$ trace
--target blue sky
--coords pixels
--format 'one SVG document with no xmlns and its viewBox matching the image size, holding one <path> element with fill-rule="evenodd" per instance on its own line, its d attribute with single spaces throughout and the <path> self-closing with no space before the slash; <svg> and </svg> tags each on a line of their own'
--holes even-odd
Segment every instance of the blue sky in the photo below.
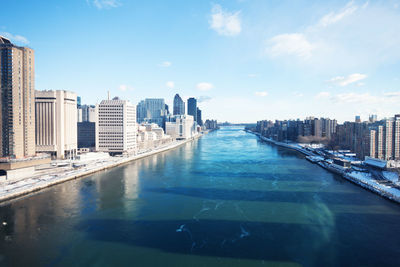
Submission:
<svg viewBox="0 0 400 267">
<path fill-rule="evenodd" d="M 184 97 L 199 97 L 205 118 L 214 118 L 220 121 L 251 122 L 262 119 L 278 119 L 303 118 L 311 116 L 336 118 L 340 121 L 351 120 L 358 114 L 365 120 L 371 113 L 384 118 L 400 112 L 400 0 L 374 1 L 278 1 L 246 0 L 218 1 L 173 1 L 81 0 L 55 1 L 1 0 L 2 18 L 0 22 L 0 33 L 13 40 L 16 44 L 29 46 L 35 50 L 36 62 L 36 90 L 61 89 L 77 92 L 82 98 L 82 103 L 93 104 L 107 98 L 107 91 L 136 103 L 145 98 L 163 97 L 171 105 L 174 94 L 178 93 Z"/>
</svg>

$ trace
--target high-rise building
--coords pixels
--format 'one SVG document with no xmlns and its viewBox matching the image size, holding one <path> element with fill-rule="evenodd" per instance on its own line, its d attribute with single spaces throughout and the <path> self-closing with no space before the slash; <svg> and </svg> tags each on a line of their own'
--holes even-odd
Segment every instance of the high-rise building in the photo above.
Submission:
<svg viewBox="0 0 400 267">
<path fill-rule="evenodd" d="M 78 106 L 77 113 L 77 122 L 79 123 L 83 121 L 82 116 L 82 109 L 79 107 Z"/>
<path fill-rule="evenodd" d="M 328 118 L 321 118 L 322 126 L 322 137 L 327 137 L 325 138 L 331 139 L 332 135 L 336 132 L 337 120 L 334 119 L 332 120 Z"/>
<path fill-rule="evenodd" d="M 206 129 L 213 130 L 215 130 L 219 128 L 218 125 L 217 120 L 208 120 L 208 118 L 205 122 L 205 125 Z M 267 123 L 265 124 L 271 125 L 272 122 L 268 121 L 262 121 Z"/>
<path fill-rule="evenodd" d="M 170 114 L 169 107 L 166 103 L 165 105 L 165 112 L 167 116 Z"/>
<path fill-rule="evenodd" d="M 387 119 L 389 120 L 385 120 L 384 125 L 384 158 L 385 160 L 389 160 L 392 159 L 393 155 L 393 120 Z"/>
<path fill-rule="evenodd" d="M 147 112 L 145 100 L 143 100 L 139 102 L 136 107 L 137 121 L 138 123 L 142 123 L 149 115 L 148 114 L 148 110 Z"/>
<path fill-rule="evenodd" d="M 393 128 L 393 158 L 396 160 L 400 160 L 400 115 L 395 115 L 394 119 Z"/>
<path fill-rule="evenodd" d="M 197 112 L 196 117 L 197 115 L 197 120 L 196 120 L 198 125 L 203 126 L 202 116 L 202 112 L 197 106 Z"/>
<path fill-rule="evenodd" d="M 6 38 L 0 36 L 0 91 L 1 95 L 0 108 L 0 157 L 20 158 L 34 156 L 36 152 L 35 145 L 35 81 L 34 52 L 31 48 L 17 46 L 13 44 Z"/>
<path fill-rule="evenodd" d="M 197 122 L 197 101 L 196 99 L 192 97 L 187 100 L 187 107 L 188 115 L 194 116 L 193 117 L 195 122 Z"/>
<path fill-rule="evenodd" d="M 400 116 L 397 115 L 393 118 L 387 119 L 377 122 L 373 124 L 369 127 L 370 145 L 370 153 L 368 156 L 384 160 L 400 160 Z"/>
<path fill-rule="evenodd" d="M 369 122 L 371 123 L 375 123 L 377 120 L 377 115 L 373 115 L 375 114 L 369 116 Z"/>
<path fill-rule="evenodd" d="M 361 118 L 358 114 L 356 117 L 355 115 L 355 122 L 357 123 L 361 123 Z"/>
<path fill-rule="evenodd" d="M 164 127 L 165 117 L 167 114 L 165 107 L 166 107 L 164 99 L 147 99 L 140 101 L 137 106 L 137 122 L 140 123 L 144 122 L 149 123 L 155 123 L 159 125 L 160 127 Z"/>
<path fill-rule="evenodd" d="M 99 151 L 108 152 L 114 154 L 127 153 L 131 154 L 136 153 L 137 145 L 136 109 L 128 100 L 120 100 L 118 97 L 111 100 L 104 100 L 96 106 L 97 111 L 96 132 L 96 150 Z"/>
<path fill-rule="evenodd" d="M 185 106 L 184 102 L 180 96 L 178 95 L 180 94 L 176 94 L 174 98 L 173 107 L 173 115 L 185 115 Z"/>
<path fill-rule="evenodd" d="M 376 130 L 370 130 L 369 133 L 369 156 L 374 157 L 375 157 L 376 153 Z"/>
<path fill-rule="evenodd" d="M 195 134 L 195 127 L 194 120 L 193 116 L 189 115 L 175 115 L 170 118 L 166 123 L 166 134 L 171 136 L 174 139 L 185 139 L 192 138 Z"/>
<path fill-rule="evenodd" d="M 78 122 L 95 122 L 96 118 L 96 109 L 94 105 L 80 105 L 82 106 L 78 107 Z M 80 117 L 80 121 L 79 119 Z"/>
<path fill-rule="evenodd" d="M 55 157 L 60 159 L 67 158 L 71 158 L 76 155 L 77 145 L 77 96 L 75 93 L 61 90 L 55 91 L 36 91 L 35 97 L 36 115 L 36 151 L 48 153 Z"/>
<path fill-rule="evenodd" d="M 313 136 L 318 137 L 322 137 L 322 123 L 320 119 L 316 118 L 312 121 L 313 131 Z"/>
<path fill-rule="evenodd" d="M 385 160 L 400 160 L 400 116 L 396 115 L 394 118 L 388 119 L 378 122 L 374 125 L 370 127 L 371 147 L 369 156 L 372 157 Z"/>
<path fill-rule="evenodd" d="M 377 135 L 377 139 L 376 143 L 377 147 L 376 151 L 377 153 L 376 158 L 381 159 L 385 158 L 384 157 L 384 141 L 383 143 L 384 137 L 384 126 L 380 125 L 379 127 L 378 125 Z"/>
<path fill-rule="evenodd" d="M 78 148 L 95 148 L 96 133 L 95 128 L 95 122 L 86 121 L 84 122 L 78 122 L 77 126 L 78 132 L 77 131 L 78 144 Z"/>
</svg>

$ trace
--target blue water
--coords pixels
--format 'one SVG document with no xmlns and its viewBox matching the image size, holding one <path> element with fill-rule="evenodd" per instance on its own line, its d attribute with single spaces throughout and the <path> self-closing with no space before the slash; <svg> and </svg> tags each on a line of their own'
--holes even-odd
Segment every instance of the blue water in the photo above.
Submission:
<svg viewBox="0 0 400 267">
<path fill-rule="evenodd" d="M 0 206 L 0 265 L 9 266 L 177 266 L 353 266 L 400 266 L 400 206 L 384 199 L 351 183 L 307 161 L 297 152 L 263 143 L 253 135 L 245 132 L 241 128 L 227 127 L 173 150 L 153 156 L 81 179 L 67 182 Z"/>
</svg>

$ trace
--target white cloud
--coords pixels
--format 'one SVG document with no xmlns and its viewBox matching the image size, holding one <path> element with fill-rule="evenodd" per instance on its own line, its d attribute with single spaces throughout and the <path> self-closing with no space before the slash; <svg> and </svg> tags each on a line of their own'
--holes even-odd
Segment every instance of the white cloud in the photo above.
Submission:
<svg viewBox="0 0 400 267">
<path fill-rule="evenodd" d="M 291 34 L 284 34 L 278 35 L 273 37 L 267 41 L 267 45 L 266 52 L 273 57 L 285 55 L 291 55 L 299 57 L 305 59 L 309 58 L 313 49 L 314 49 L 315 45 L 309 42 L 304 34 L 298 33 L 293 33 Z"/>
<path fill-rule="evenodd" d="M 169 67 L 173 64 L 172 63 L 168 61 L 165 61 L 161 63 L 157 66 L 164 67 Z"/>
<path fill-rule="evenodd" d="M 134 90 L 134 88 L 130 86 L 125 84 L 121 84 L 118 89 L 123 92 L 130 90 L 130 91 L 133 90 Z"/>
<path fill-rule="evenodd" d="M 331 94 L 328 92 L 325 91 L 323 92 L 318 93 L 315 97 L 317 99 L 324 99 L 330 97 Z"/>
<path fill-rule="evenodd" d="M 92 3 L 96 8 L 101 9 L 108 9 L 117 7 L 121 6 L 121 3 L 117 0 L 93 0 L 90 2 L 87 0 L 88 3 Z"/>
<path fill-rule="evenodd" d="M 383 99 L 376 96 L 372 95 L 369 93 L 361 93 L 348 92 L 350 93 L 346 93 L 338 94 L 332 97 L 333 102 L 346 103 L 358 103 L 371 104 L 383 100 Z"/>
<path fill-rule="evenodd" d="M 197 98 L 198 103 L 207 102 L 211 100 L 213 98 L 209 96 L 201 96 Z"/>
<path fill-rule="evenodd" d="M 384 96 L 389 98 L 400 97 L 400 91 L 396 91 L 398 92 L 390 92 L 384 93 Z"/>
<path fill-rule="evenodd" d="M 170 81 L 166 82 L 166 87 L 170 88 L 174 88 L 175 87 L 175 83 L 173 81 Z"/>
<path fill-rule="evenodd" d="M 321 92 L 315 96 L 318 98 L 328 98 L 335 103 L 348 105 L 349 104 L 365 105 L 369 105 L 370 108 L 375 107 L 373 108 L 378 108 L 386 106 L 392 106 L 393 103 L 398 103 L 400 96 L 400 90 L 395 92 L 390 92 L 384 93 L 380 95 L 373 95 L 367 92 L 365 93 L 347 92 L 349 93 L 341 93 L 331 96 L 330 92 Z"/>
<path fill-rule="evenodd" d="M 354 73 L 356 74 L 352 74 L 346 77 L 342 76 L 338 76 L 331 79 L 328 82 L 336 84 L 340 86 L 346 86 L 352 83 L 365 79 L 368 76 L 364 74 Z M 363 85 L 362 83 L 361 86 Z"/>
<path fill-rule="evenodd" d="M 255 95 L 258 96 L 264 97 L 268 95 L 268 92 L 264 91 L 259 91 L 255 92 Z"/>
<path fill-rule="evenodd" d="M 230 13 L 232 12 L 224 11 L 220 5 L 216 4 L 217 5 L 214 5 L 211 11 L 211 17 L 209 21 L 210 27 L 211 29 L 215 30 L 218 34 L 228 36 L 234 36 L 240 34 L 241 30 L 241 24 L 240 15 L 239 17 L 240 12 Z"/>
<path fill-rule="evenodd" d="M 253 78 L 258 77 L 258 74 L 248 74 L 249 79 L 250 78 Z"/>
<path fill-rule="evenodd" d="M 3 36 L 13 42 L 23 44 L 25 45 L 29 43 L 28 39 L 26 37 L 19 35 L 14 35 L 8 32 L 1 32 L 0 35 Z"/>
<path fill-rule="evenodd" d="M 332 12 L 326 15 L 319 21 L 319 25 L 325 27 L 326 27 L 337 22 L 354 13 L 358 8 L 358 7 L 353 4 L 353 1 L 351 1 L 343 8 L 338 12 Z"/>
<path fill-rule="evenodd" d="M 282 63 L 292 65 L 299 63 L 306 67 L 310 67 L 320 70 L 339 70 L 348 72 L 357 69 L 372 69 L 387 63 L 392 64 L 400 60 L 400 28 L 400 13 L 390 4 L 383 2 L 371 2 L 367 6 L 363 0 L 359 5 L 355 2 L 351 2 L 338 9 L 324 15 L 313 24 L 307 25 L 299 25 L 303 30 L 295 32 L 288 32 L 268 37 L 263 45 L 267 55 L 278 58 Z M 282 56 L 287 56 L 287 60 L 280 60 Z"/>
<path fill-rule="evenodd" d="M 205 91 L 212 90 L 210 89 L 214 88 L 213 84 L 205 82 L 201 82 L 196 85 L 196 86 L 198 90 Z"/>
</svg>

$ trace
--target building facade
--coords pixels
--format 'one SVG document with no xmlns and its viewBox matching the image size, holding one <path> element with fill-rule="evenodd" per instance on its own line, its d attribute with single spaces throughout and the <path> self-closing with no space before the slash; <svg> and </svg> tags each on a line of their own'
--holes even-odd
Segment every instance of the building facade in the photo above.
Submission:
<svg viewBox="0 0 400 267">
<path fill-rule="evenodd" d="M 192 97 L 187 100 L 187 111 L 188 115 L 194 116 L 193 117 L 195 122 L 197 122 L 197 101 L 196 99 Z"/>
<path fill-rule="evenodd" d="M 197 106 L 197 110 L 196 115 L 197 119 L 196 121 L 198 125 L 203 126 L 202 116 L 202 112 Z"/>
<path fill-rule="evenodd" d="M 0 91 L 1 95 L 0 108 L 0 114 L 1 118 L 0 123 L 0 157 L 21 158 L 34 156 L 36 152 L 35 145 L 35 69 L 34 65 L 35 61 L 34 52 L 32 49 L 25 47 L 19 47 L 13 44 L 6 38 L 0 36 Z"/>
<path fill-rule="evenodd" d="M 78 107 L 78 122 L 95 122 L 96 120 L 96 109 L 94 105 L 81 105 L 79 106 Z"/>
<path fill-rule="evenodd" d="M 95 122 L 86 121 L 84 122 L 78 122 L 77 127 L 78 133 L 77 131 L 78 144 L 78 148 L 95 148 L 96 133 L 95 128 Z"/>
<path fill-rule="evenodd" d="M 104 100 L 96 106 L 97 111 L 96 132 L 96 151 L 108 152 L 112 154 L 118 154 L 125 153 L 132 154 L 136 153 L 137 145 L 136 109 L 129 101 L 116 98 L 112 100 Z"/>
<path fill-rule="evenodd" d="M 165 100 L 163 99 L 146 99 L 139 102 L 136 109 L 137 111 L 137 122 L 140 123 L 144 122 L 149 123 L 155 123 L 161 127 L 164 127 L 165 120 L 165 116 L 167 115 L 166 105 L 165 104 Z"/>
<path fill-rule="evenodd" d="M 185 104 L 181 97 L 180 98 L 179 94 L 176 94 L 174 98 L 173 105 L 173 115 L 185 115 Z"/>
<path fill-rule="evenodd" d="M 211 120 L 207 119 L 204 124 L 205 128 L 209 130 L 215 130 L 219 128 L 218 125 L 217 120 Z"/>
<path fill-rule="evenodd" d="M 171 117 L 169 121 L 166 122 L 166 134 L 170 136 L 174 139 L 188 139 L 193 137 L 196 133 L 195 125 L 193 116 L 189 115 L 177 115 L 172 117 Z"/>
<path fill-rule="evenodd" d="M 394 118 L 386 119 L 380 122 L 378 122 L 372 125 L 369 130 L 370 142 L 370 153 L 368 156 L 384 160 L 400 160 L 400 115 L 396 115 Z"/>
<path fill-rule="evenodd" d="M 60 90 L 55 91 L 36 91 L 35 97 L 36 117 L 36 151 L 39 152 L 49 153 L 54 157 L 61 159 L 66 158 L 71 158 L 76 155 L 77 147 L 77 95 L 72 92 Z"/>
</svg>

